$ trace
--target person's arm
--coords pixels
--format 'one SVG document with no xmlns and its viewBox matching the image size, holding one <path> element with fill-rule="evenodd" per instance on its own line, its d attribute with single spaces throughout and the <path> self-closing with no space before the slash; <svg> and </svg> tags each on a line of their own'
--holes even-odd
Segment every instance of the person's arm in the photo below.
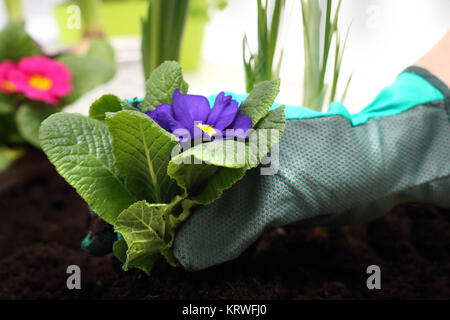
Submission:
<svg viewBox="0 0 450 320">
<path fill-rule="evenodd" d="M 435 76 L 437 77 L 449 87 L 450 87 L 450 29 L 441 40 L 428 52 L 413 65 L 426 69 Z"/>
</svg>

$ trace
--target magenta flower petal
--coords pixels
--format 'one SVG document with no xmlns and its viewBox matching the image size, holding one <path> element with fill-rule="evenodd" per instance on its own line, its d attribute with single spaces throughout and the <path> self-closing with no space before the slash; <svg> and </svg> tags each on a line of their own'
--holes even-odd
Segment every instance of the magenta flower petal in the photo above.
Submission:
<svg viewBox="0 0 450 320">
<path fill-rule="evenodd" d="M 22 92 L 29 99 L 42 101 L 53 105 L 57 105 L 62 97 L 67 96 L 73 88 L 71 82 L 71 74 L 67 67 L 62 63 L 44 56 L 36 56 L 32 57 L 25 57 L 20 60 L 17 67 L 17 73 L 13 75 L 14 79 L 13 82 L 20 92 Z"/>
<path fill-rule="evenodd" d="M 11 61 L 7 60 L 6 60 L 1 63 L 0 64 L 0 91 L 7 94 L 12 94 L 17 92 L 17 90 L 16 86 L 13 81 L 14 73 L 16 73 L 17 68 L 15 63 Z"/>
</svg>

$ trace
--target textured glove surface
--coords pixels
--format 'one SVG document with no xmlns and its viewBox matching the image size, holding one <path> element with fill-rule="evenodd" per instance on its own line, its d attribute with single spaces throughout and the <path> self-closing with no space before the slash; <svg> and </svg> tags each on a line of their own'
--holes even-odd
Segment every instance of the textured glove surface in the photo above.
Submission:
<svg viewBox="0 0 450 320">
<path fill-rule="evenodd" d="M 450 140 L 449 109 L 450 95 L 446 86 L 439 83 L 442 98 L 415 106 L 396 114 L 370 118 L 362 124 L 355 125 L 344 116 L 336 115 L 303 119 L 291 119 L 287 121 L 285 133 L 279 144 L 279 171 L 273 175 L 260 175 L 260 168 L 255 168 L 211 205 L 198 208 L 178 232 L 174 246 L 174 254 L 186 270 L 198 270 L 236 258 L 257 239 L 267 227 L 281 226 L 300 221 L 309 224 L 346 224 L 368 221 L 385 213 L 393 206 L 401 202 L 412 201 L 421 201 L 450 206 Z"/>
</svg>

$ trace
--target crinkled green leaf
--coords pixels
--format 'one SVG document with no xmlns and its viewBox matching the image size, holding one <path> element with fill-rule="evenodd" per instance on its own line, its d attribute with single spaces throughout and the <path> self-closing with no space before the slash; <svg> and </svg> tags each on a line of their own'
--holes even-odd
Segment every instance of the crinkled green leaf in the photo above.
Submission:
<svg viewBox="0 0 450 320">
<path fill-rule="evenodd" d="M 263 118 L 268 114 L 268 110 L 273 104 L 277 95 L 278 95 L 280 88 L 280 79 L 275 79 L 277 80 L 265 81 L 260 83 L 256 85 L 247 98 L 242 104 L 240 108 L 240 113 L 247 115 L 252 119 L 253 127 Z"/>
<path fill-rule="evenodd" d="M 126 252 L 128 248 L 125 240 L 122 236 L 120 239 L 116 241 L 113 245 L 113 253 L 116 258 L 123 263 L 127 262 L 126 261 Z"/>
<path fill-rule="evenodd" d="M 25 140 L 32 145 L 38 148 L 40 147 L 39 136 L 39 129 L 42 122 L 50 115 L 57 111 L 57 109 L 53 107 L 31 107 L 27 105 L 23 105 L 19 107 L 15 117 L 18 131 Z"/>
<path fill-rule="evenodd" d="M 114 164 L 115 160 L 112 151 L 112 139 L 105 122 L 93 119 L 77 114 L 57 113 L 46 119 L 42 124 L 40 131 L 40 142 L 42 148 L 59 173 L 69 182 L 86 201 L 95 212 L 112 225 L 119 214 L 137 200 L 128 189 Z"/>
<path fill-rule="evenodd" d="M 254 130 L 249 135 L 249 141 L 246 152 L 247 157 L 247 169 L 253 168 L 259 165 L 263 157 L 271 150 L 273 146 L 279 142 L 284 132 L 286 119 L 285 121 L 284 105 L 273 110 L 269 111 L 268 115 L 259 121 Z"/>
<path fill-rule="evenodd" d="M 131 109 L 131 107 L 125 102 L 120 99 L 116 96 L 111 94 L 106 94 L 101 97 L 95 101 L 91 106 L 89 112 L 89 117 L 99 120 L 105 120 L 107 112 L 116 112 L 120 111 L 124 109 Z"/>
<path fill-rule="evenodd" d="M 163 129 L 145 114 L 137 111 L 125 110 L 115 113 L 108 113 L 106 119 L 108 126 L 113 138 L 113 152 L 116 159 L 115 163 L 120 172 L 126 179 L 127 186 L 141 199 L 148 199 L 158 203 L 171 201 L 167 197 L 171 195 L 170 190 L 176 184 L 167 176 L 167 166 L 171 157 L 172 149 L 178 146 L 178 139 L 173 135 Z"/>
<path fill-rule="evenodd" d="M 189 194 L 189 198 L 200 204 L 206 204 L 210 203 L 222 195 L 223 190 L 230 188 L 234 183 L 244 176 L 246 169 L 244 168 L 229 168 L 210 165 L 203 163 L 199 164 L 195 164 L 191 156 L 192 163 L 188 164 L 184 163 L 176 164 L 176 162 L 170 162 L 168 168 L 168 175 L 177 181 L 178 185 L 185 190 Z"/>
<path fill-rule="evenodd" d="M 204 163 L 220 167 L 237 168 L 242 168 L 246 166 L 245 151 L 245 141 L 225 140 L 216 140 L 211 142 L 206 142 L 198 144 L 191 148 L 179 154 L 172 158 L 171 162 L 173 165 L 192 164 L 197 164 Z"/>
<path fill-rule="evenodd" d="M 204 164 L 183 164 L 177 165 L 170 161 L 167 171 L 168 175 L 176 181 L 180 187 L 187 191 L 189 195 L 197 194 L 203 190 L 206 186 L 209 180 L 219 169 L 219 167 L 211 165 Z"/>
<path fill-rule="evenodd" d="M 126 255 L 126 259 L 123 267 L 125 271 L 130 267 L 135 267 L 140 269 L 149 274 L 160 255 L 163 255 L 170 264 L 174 265 L 176 262 L 171 252 L 172 245 L 175 235 L 175 228 L 183 221 L 187 218 L 191 204 L 190 202 L 183 203 L 182 208 L 182 212 L 178 217 L 172 214 L 173 209 L 180 201 L 182 197 L 177 197 L 169 204 L 150 204 L 145 201 L 140 201 L 135 203 L 121 213 L 114 224 L 115 231 L 121 234 L 126 243 L 127 248 Z M 122 253 L 126 244 L 118 242 L 115 246 L 116 256 L 123 257 Z"/>
<path fill-rule="evenodd" d="M 199 204 L 205 205 L 209 204 L 220 197 L 224 190 L 228 189 L 235 183 L 244 177 L 247 168 L 219 168 L 218 171 L 208 183 L 201 193 L 192 197 L 192 200 Z"/>
<path fill-rule="evenodd" d="M 13 23 L 9 23 L 0 33 L 0 61 L 7 60 L 19 61 L 23 57 L 28 56 L 39 55 L 40 53 L 39 47 L 37 45 L 33 40 L 26 32 L 22 23 L 15 22 Z"/>
<path fill-rule="evenodd" d="M 172 95 L 176 88 L 178 88 L 182 94 L 186 94 L 188 90 L 188 84 L 184 81 L 181 68 L 175 61 L 165 61 L 151 73 L 149 78 L 146 83 L 146 95 L 143 102 L 143 111 L 154 110 L 159 104 L 172 104 Z"/>
</svg>

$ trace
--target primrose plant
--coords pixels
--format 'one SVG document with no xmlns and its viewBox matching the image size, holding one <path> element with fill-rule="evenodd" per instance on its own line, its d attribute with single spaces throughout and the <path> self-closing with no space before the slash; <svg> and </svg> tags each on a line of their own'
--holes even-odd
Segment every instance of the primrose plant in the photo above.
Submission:
<svg viewBox="0 0 450 320">
<path fill-rule="evenodd" d="M 107 42 L 100 39 L 92 41 L 89 51 L 85 55 L 61 54 L 51 57 L 44 54 L 38 45 L 25 31 L 23 24 L 17 22 L 8 24 L 0 33 L 0 172 L 4 169 L 23 152 L 31 148 L 39 148 L 39 128 L 42 121 L 51 114 L 61 111 L 66 106 L 74 102 L 88 91 L 112 78 L 115 73 L 114 52 Z"/>
<path fill-rule="evenodd" d="M 136 108 L 113 95 L 104 95 L 93 103 L 87 116 L 63 113 L 53 115 L 43 122 L 40 131 L 40 140 L 43 149 L 60 174 L 70 183 L 100 217 L 113 226 L 119 236 L 113 247 L 113 252 L 124 264 L 124 271 L 133 266 L 149 273 L 161 255 L 173 266 L 178 265 L 171 250 L 176 230 L 189 216 L 196 206 L 207 205 L 220 197 L 223 191 L 242 178 L 247 170 L 257 167 L 270 150 L 280 139 L 284 131 L 285 119 L 283 107 L 269 111 L 279 91 L 279 79 L 259 83 L 242 103 L 238 103 L 231 95 L 222 92 L 209 100 L 204 96 L 187 94 L 188 84 L 184 81 L 180 66 L 175 62 L 166 61 L 152 72 L 146 84 L 146 95 L 141 105 Z"/>
</svg>

